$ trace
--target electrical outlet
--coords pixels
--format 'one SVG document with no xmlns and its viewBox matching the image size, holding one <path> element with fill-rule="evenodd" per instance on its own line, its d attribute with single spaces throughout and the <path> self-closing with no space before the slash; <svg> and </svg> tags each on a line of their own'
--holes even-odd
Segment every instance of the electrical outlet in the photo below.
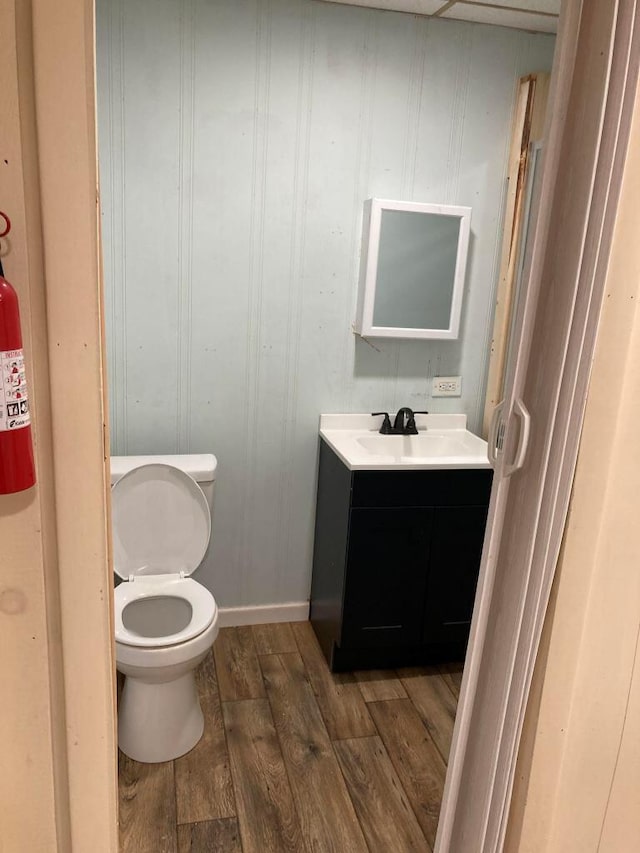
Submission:
<svg viewBox="0 0 640 853">
<path fill-rule="evenodd" d="M 432 383 L 432 397 L 436 397 L 453 396 L 457 397 L 461 396 L 461 376 L 449 376 L 447 377 L 434 377 Z"/>
</svg>

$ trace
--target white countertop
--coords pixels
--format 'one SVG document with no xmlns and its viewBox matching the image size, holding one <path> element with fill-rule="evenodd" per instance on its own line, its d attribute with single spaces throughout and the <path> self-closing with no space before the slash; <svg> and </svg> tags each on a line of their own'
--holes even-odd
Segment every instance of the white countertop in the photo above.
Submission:
<svg viewBox="0 0 640 853">
<path fill-rule="evenodd" d="M 320 419 L 320 435 L 329 445 L 350 470 L 420 470 L 443 469 L 479 469 L 491 467 L 487 455 L 487 443 L 466 429 L 466 414 L 443 414 L 415 415 L 418 436 L 380 435 L 383 417 L 369 414 L 321 414 Z M 392 424 L 395 413 L 390 413 Z"/>
</svg>

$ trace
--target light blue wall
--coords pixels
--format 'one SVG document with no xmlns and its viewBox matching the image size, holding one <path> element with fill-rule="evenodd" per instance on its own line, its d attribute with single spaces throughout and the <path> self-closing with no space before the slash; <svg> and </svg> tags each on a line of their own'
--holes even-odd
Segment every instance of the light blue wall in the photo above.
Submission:
<svg viewBox="0 0 640 853">
<path fill-rule="evenodd" d="M 111 419 L 114 453 L 215 452 L 219 463 L 212 549 L 198 576 L 225 606 L 305 600 L 309 595 L 319 412 L 393 410 L 404 403 L 418 409 L 467 412 L 472 430 L 480 425 L 499 248 L 507 153 L 516 79 L 526 72 L 550 69 L 554 37 L 304 0 L 98 0 L 98 101 Z M 358 268 L 362 203 L 370 196 L 472 206 L 472 240 L 460 340 L 453 342 L 362 342 L 351 333 Z M 463 374 L 462 399 L 430 399 L 430 376 Z"/>
</svg>

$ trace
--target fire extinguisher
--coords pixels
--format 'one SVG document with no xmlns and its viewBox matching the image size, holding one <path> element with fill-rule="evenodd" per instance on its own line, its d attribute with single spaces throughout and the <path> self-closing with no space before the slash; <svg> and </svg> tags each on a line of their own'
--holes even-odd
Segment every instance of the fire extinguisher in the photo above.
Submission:
<svg viewBox="0 0 640 853">
<path fill-rule="evenodd" d="M 35 471 L 25 368 L 23 352 L 18 300 L 15 290 L 5 278 L 0 258 L 0 477 L 0 494 L 15 493 L 29 488 L 35 484 Z M 9 234 L 11 225 L 8 217 L 0 211 L 5 223 L 4 231 L 0 232 L 0 238 Z"/>
</svg>

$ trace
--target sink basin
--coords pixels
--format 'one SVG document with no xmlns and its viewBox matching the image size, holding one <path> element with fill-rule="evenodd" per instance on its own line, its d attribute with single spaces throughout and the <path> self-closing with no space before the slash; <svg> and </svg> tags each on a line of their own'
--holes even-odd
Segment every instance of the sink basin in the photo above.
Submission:
<svg viewBox="0 0 640 853">
<path fill-rule="evenodd" d="M 415 415 L 419 435 L 381 435 L 378 431 L 382 419 L 366 415 L 321 415 L 320 435 L 351 470 L 380 470 L 474 468 L 490 468 L 486 442 L 466 429 L 466 415 Z"/>
<path fill-rule="evenodd" d="M 387 436 L 381 435 L 360 437 L 356 439 L 357 444 L 369 454 L 376 456 L 393 456 L 400 459 L 407 459 L 412 460 L 447 457 L 465 454 L 468 450 L 469 442 L 465 441 L 466 435 L 476 438 L 465 432 L 462 436 L 447 435 L 441 432 L 428 432 L 423 435 L 399 436 Z"/>
</svg>

